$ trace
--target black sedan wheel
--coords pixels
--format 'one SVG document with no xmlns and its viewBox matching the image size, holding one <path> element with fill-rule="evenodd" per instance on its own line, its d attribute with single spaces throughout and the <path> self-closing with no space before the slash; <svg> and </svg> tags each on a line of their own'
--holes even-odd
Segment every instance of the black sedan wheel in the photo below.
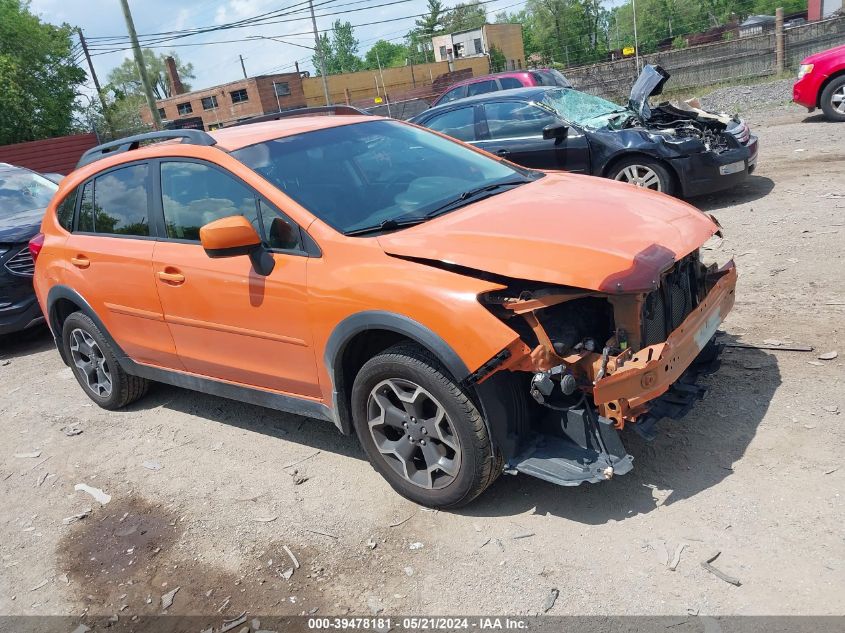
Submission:
<svg viewBox="0 0 845 633">
<path fill-rule="evenodd" d="M 607 176 L 612 179 L 640 187 L 673 195 L 675 189 L 673 176 L 666 167 L 657 161 L 644 157 L 632 157 L 621 161 L 613 165 L 608 172 Z"/>
<path fill-rule="evenodd" d="M 366 362 L 355 378 L 351 403 L 356 433 L 372 465 L 398 493 L 420 504 L 443 508 L 456 507 L 468 503 L 489 486 L 501 472 L 501 463 L 494 459 L 491 443 L 484 420 L 468 395 L 430 353 L 412 343 L 402 343 L 382 352 Z"/>
</svg>

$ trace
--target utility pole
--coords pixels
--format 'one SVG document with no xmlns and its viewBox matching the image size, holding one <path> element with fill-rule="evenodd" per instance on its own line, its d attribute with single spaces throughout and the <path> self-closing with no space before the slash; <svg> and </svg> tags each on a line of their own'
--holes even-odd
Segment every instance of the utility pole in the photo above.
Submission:
<svg viewBox="0 0 845 633">
<path fill-rule="evenodd" d="M 637 25 L 636 4 L 636 0 L 632 0 L 633 22 L 633 26 L 635 45 L 635 57 L 636 67 L 638 75 L 641 71 L 640 62 L 639 49 L 638 44 Z"/>
<path fill-rule="evenodd" d="M 309 5 L 312 24 L 315 40 L 315 44 L 319 62 L 326 105 L 331 105 L 327 78 L 326 73 L 325 57 L 317 27 L 313 4 L 313 0 L 309 0 Z"/>
<path fill-rule="evenodd" d="M 114 132 L 111 128 L 110 118 L 108 112 L 107 104 L 104 96 L 95 70 L 93 66 L 85 38 L 81 29 L 82 28 L 77 27 L 77 31 L 80 41 L 97 94 L 103 110 L 103 115 L 110 132 Z"/>
<path fill-rule="evenodd" d="M 162 123 L 149 79 L 147 74 L 143 57 L 131 13 L 128 4 L 128 0 L 120 0 L 127 28 L 132 45 L 136 63 L 147 101 L 155 129 L 161 129 Z"/>
<path fill-rule="evenodd" d="M 379 56 L 377 48 L 374 48 L 376 54 L 378 69 L 379 67 L 379 74 L 381 78 L 382 83 L 382 87 L 384 90 L 385 96 L 385 100 L 387 107 L 388 117 L 392 116 L 391 115 L 389 98 L 387 93 L 383 74 Z"/>
<path fill-rule="evenodd" d="M 239 55 L 240 62 L 244 78 L 245 79 L 249 78 L 248 77 L 245 67 L 244 60 L 242 56 L 243 55 Z"/>
</svg>

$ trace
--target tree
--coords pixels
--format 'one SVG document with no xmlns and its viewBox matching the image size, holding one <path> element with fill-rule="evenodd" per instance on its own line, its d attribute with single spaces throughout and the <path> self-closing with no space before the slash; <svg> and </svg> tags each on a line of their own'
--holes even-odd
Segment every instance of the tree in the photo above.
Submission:
<svg viewBox="0 0 845 633">
<path fill-rule="evenodd" d="M 367 52 L 364 59 L 364 68 L 368 70 L 377 69 L 380 63 L 383 68 L 388 67 L 404 66 L 409 56 L 409 52 L 408 47 L 402 44 L 391 43 L 385 40 L 378 40 Z"/>
<path fill-rule="evenodd" d="M 173 96 L 175 94 L 166 69 L 166 57 L 173 57 L 176 63 L 177 71 L 186 91 L 191 89 L 190 84 L 185 80 L 195 78 L 192 63 L 182 63 L 177 54 L 173 52 L 157 54 L 150 49 L 142 49 L 142 53 L 149 78 L 152 84 L 153 92 L 156 99 L 161 99 Z M 110 71 L 107 77 L 108 86 L 118 95 L 143 95 L 143 89 L 134 59 L 128 58 Z"/>
<path fill-rule="evenodd" d="M 452 33 L 479 28 L 487 21 L 486 9 L 478 0 L 474 0 L 466 3 L 459 3 L 447 12 L 443 18 L 443 28 L 445 32 Z"/>
<path fill-rule="evenodd" d="M 428 13 L 420 19 L 415 20 L 416 30 L 421 36 L 430 38 L 442 29 L 442 23 L 444 16 L 444 9 L 441 0 L 428 0 L 427 9 Z"/>
<path fill-rule="evenodd" d="M 355 72 L 362 69 L 363 63 L 357 54 L 360 44 L 354 35 L 352 23 L 336 20 L 333 25 L 331 37 L 326 32 L 320 35 L 320 45 L 325 59 L 326 73 L 328 75 L 349 72 Z M 321 71 L 319 57 L 316 53 L 311 59 L 319 76 Z"/>
<path fill-rule="evenodd" d="M 43 22 L 29 11 L 28 3 L 21 0 L 0 0 L 0 145 L 34 140 L 68 134 L 72 131 L 74 103 L 77 95 L 77 88 L 85 81 L 86 73 L 75 64 L 73 52 L 72 27 L 67 24 L 56 26 Z"/>
</svg>

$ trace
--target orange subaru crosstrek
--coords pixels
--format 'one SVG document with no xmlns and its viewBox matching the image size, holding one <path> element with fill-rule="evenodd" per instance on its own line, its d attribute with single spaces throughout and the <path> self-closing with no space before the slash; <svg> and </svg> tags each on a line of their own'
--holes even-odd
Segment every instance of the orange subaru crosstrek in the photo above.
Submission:
<svg viewBox="0 0 845 633">
<path fill-rule="evenodd" d="M 735 267 L 702 264 L 698 249 L 720 229 L 709 216 L 668 196 L 590 177 L 525 169 L 449 138 L 409 124 L 335 108 L 300 112 L 208 133 L 191 130 L 150 133 L 102 145 L 85 153 L 77 169 L 64 179 L 30 248 L 35 260 L 35 289 L 61 354 L 87 395 L 102 408 L 117 409 L 143 396 L 153 380 L 333 422 L 343 434 L 355 433 L 375 469 L 401 494 L 421 504 L 451 508 L 474 499 L 503 471 L 525 473 L 564 485 L 601 481 L 632 469 L 619 432 L 627 428 L 651 437 L 657 419 L 682 414 L 701 392 L 694 378 L 718 349 L 710 340 L 734 303 Z"/>
</svg>

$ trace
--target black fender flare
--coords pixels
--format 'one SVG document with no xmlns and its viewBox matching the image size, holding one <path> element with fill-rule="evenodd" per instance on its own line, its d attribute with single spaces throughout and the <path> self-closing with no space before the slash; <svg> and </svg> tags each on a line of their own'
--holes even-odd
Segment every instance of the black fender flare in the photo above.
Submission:
<svg viewBox="0 0 845 633">
<path fill-rule="evenodd" d="M 331 380 L 332 392 L 332 408 L 336 425 L 343 434 L 351 434 L 353 429 L 351 414 L 345 397 L 341 397 L 341 392 L 348 393 L 352 385 L 344 385 L 342 366 L 344 353 L 348 345 L 356 335 L 369 330 L 384 330 L 403 335 L 424 347 L 437 358 L 458 382 L 462 382 L 471 372 L 453 349 L 437 334 L 422 324 L 404 315 L 385 311 L 365 311 L 351 315 L 337 324 L 328 339 L 324 354 L 324 362 Z"/>
<path fill-rule="evenodd" d="M 46 311 L 48 323 L 54 338 L 56 346 L 64 363 L 69 366 L 70 360 L 66 357 L 62 337 L 62 330 L 58 320 L 59 316 L 56 307 L 59 300 L 66 299 L 72 302 L 79 307 L 81 312 L 91 319 L 107 339 L 118 361 L 124 370 L 128 371 L 131 361 L 122 349 L 113 338 L 97 314 L 84 297 L 74 289 L 63 285 L 56 285 L 49 289 L 46 302 Z"/>
</svg>

